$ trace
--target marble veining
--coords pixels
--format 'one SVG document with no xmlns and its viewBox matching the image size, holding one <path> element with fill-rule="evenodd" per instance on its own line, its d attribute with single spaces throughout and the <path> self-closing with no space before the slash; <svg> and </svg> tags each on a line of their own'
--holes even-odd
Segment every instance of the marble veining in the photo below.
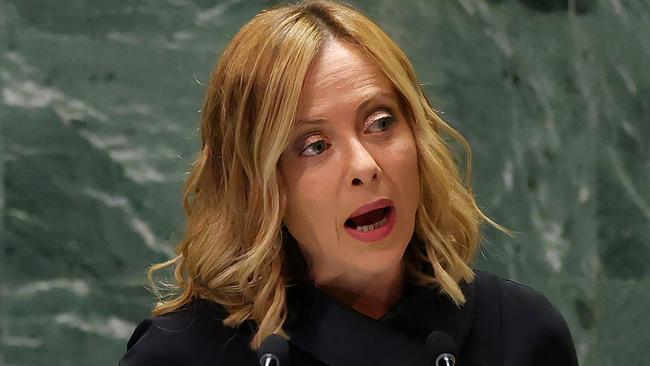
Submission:
<svg viewBox="0 0 650 366">
<path fill-rule="evenodd" d="M 240 26 L 261 9 L 278 1 L 204 0 L 133 1 L 47 0 L 0 0 L 0 203 L 0 365 L 114 365 L 124 351 L 127 339 L 138 321 L 147 316 L 153 302 L 144 278 L 147 265 L 170 258 L 184 226 L 181 204 L 182 185 L 199 145 L 198 128 L 202 96 L 214 59 Z M 408 1 L 398 7 L 391 1 L 351 0 L 375 19 L 400 43 L 412 60 L 426 92 L 442 117 L 467 137 L 473 148 L 473 182 L 479 204 L 490 216 L 516 233 L 514 240 L 489 229 L 476 266 L 527 284 L 545 293 L 568 320 L 582 365 L 650 364 L 645 348 L 650 342 L 650 294 L 650 131 L 650 5 L 647 0 L 466 0 Z"/>
</svg>

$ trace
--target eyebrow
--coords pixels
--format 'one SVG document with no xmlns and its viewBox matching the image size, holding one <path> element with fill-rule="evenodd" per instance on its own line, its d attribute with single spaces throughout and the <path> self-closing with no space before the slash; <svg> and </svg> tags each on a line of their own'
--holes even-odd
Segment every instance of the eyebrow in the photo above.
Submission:
<svg viewBox="0 0 650 366">
<path fill-rule="evenodd" d="M 377 92 L 366 99 L 357 106 L 356 111 L 358 117 L 362 110 L 364 110 L 370 103 L 375 102 L 382 99 L 387 98 L 394 100 L 395 96 L 391 93 L 387 92 Z M 298 127 L 308 125 L 314 125 L 318 126 L 323 124 L 329 120 L 325 118 L 316 118 L 314 119 L 300 119 L 296 121 L 295 126 Z"/>
</svg>

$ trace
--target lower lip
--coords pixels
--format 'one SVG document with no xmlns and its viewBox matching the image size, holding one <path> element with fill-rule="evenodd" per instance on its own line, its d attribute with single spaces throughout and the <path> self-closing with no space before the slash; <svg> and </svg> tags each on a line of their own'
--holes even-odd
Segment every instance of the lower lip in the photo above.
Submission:
<svg viewBox="0 0 650 366">
<path fill-rule="evenodd" d="M 391 207 L 389 214 L 387 218 L 387 223 L 383 226 L 372 231 L 364 232 L 345 226 L 345 230 L 353 237 L 358 240 L 366 242 L 373 242 L 381 240 L 387 237 L 391 232 L 394 226 L 395 220 L 395 208 Z"/>
</svg>

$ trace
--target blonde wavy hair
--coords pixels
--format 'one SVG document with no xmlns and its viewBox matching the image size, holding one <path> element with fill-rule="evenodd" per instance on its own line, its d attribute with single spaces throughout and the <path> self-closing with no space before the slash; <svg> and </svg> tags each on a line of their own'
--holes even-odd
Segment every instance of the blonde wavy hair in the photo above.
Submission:
<svg viewBox="0 0 650 366">
<path fill-rule="evenodd" d="M 277 169 L 280 156 L 288 144 L 305 75 L 325 43 L 335 40 L 355 45 L 377 64 L 395 88 L 414 135 L 418 151 L 421 194 L 413 238 L 405 254 L 406 273 L 410 281 L 417 284 L 437 286 L 459 306 L 466 300 L 459 286 L 461 281 L 472 282 L 474 275 L 470 265 L 480 244 L 479 227 L 483 221 L 503 231 L 507 231 L 487 217 L 476 204 L 471 188 L 471 152 L 466 140 L 438 116 L 427 99 L 405 54 L 379 26 L 349 5 L 331 1 L 305 1 L 263 11 L 246 23 L 225 48 L 211 75 L 202 110 L 202 147 L 185 186 L 184 203 L 187 219 L 186 231 L 173 259 L 150 267 L 148 275 L 159 300 L 153 311 L 156 316 L 179 309 L 198 298 L 208 299 L 223 305 L 229 313 L 223 324 L 234 327 L 247 320 L 253 320 L 258 327 L 250 346 L 256 350 L 265 337 L 273 333 L 285 334 L 282 327 L 287 315 L 285 290 L 297 276 L 305 275 L 295 241 L 282 225 L 286 204 L 286 196 Z M 174 270 L 174 291 L 166 295 L 160 291 L 166 287 L 154 279 L 154 274 L 162 269 Z M 451 151 L 454 141 L 465 149 L 467 171 L 463 180 Z"/>
</svg>

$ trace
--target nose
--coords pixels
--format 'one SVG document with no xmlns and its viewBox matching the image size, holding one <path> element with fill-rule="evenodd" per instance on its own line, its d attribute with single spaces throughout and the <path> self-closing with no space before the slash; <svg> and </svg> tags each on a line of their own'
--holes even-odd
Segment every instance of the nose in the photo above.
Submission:
<svg viewBox="0 0 650 366">
<path fill-rule="evenodd" d="M 352 144 L 351 151 L 349 160 L 350 164 L 351 182 L 353 186 L 357 186 L 367 184 L 377 180 L 381 177 L 381 169 L 371 153 L 366 149 L 364 145 L 357 141 Z"/>
</svg>

